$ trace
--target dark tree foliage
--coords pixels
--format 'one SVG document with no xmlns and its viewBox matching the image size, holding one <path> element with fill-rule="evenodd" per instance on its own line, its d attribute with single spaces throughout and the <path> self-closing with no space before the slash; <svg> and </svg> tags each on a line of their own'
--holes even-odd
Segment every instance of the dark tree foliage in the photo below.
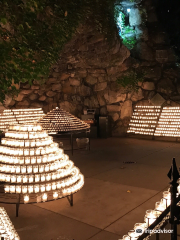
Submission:
<svg viewBox="0 0 180 240">
<path fill-rule="evenodd" d="M 12 82 L 16 83 L 29 81 L 30 85 L 34 79 L 35 80 L 48 77 L 49 70 L 54 63 L 58 60 L 59 54 L 63 48 L 64 45 L 71 39 L 79 24 L 88 21 L 96 27 L 99 31 L 104 33 L 110 40 L 116 32 L 116 24 L 114 18 L 114 0 L 76 0 L 74 1 L 68 0 L 1 0 L 0 2 L 0 87 L 0 101 L 3 101 L 5 94 L 13 91 Z"/>
</svg>

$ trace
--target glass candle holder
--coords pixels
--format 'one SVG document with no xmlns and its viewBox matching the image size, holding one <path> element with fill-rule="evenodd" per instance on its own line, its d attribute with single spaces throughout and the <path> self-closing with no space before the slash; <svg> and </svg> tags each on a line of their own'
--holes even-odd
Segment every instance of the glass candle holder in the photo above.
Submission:
<svg viewBox="0 0 180 240">
<path fill-rule="evenodd" d="M 34 192 L 36 193 L 40 192 L 40 190 L 39 185 L 35 185 L 34 188 Z"/>
<path fill-rule="evenodd" d="M 41 180 L 43 183 L 46 179 L 46 178 L 45 174 L 41 174 Z"/>
<path fill-rule="evenodd" d="M 34 179 L 34 176 L 33 175 L 29 175 L 29 183 L 32 183 Z"/>
<path fill-rule="evenodd" d="M 22 180 L 22 177 L 23 176 L 19 175 L 17 177 L 17 181 L 19 184 Z"/>
<path fill-rule="evenodd" d="M 23 194 L 27 193 L 27 186 L 22 186 L 22 192 Z"/>
<path fill-rule="evenodd" d="M 27 156 L 29 155 L 29 149 L 27 148 L 25 149 L 24 150 L 24 155 Z"/>
<path fill-rule="evenodd" d="M 9 193 L 10 191 L 10 186 L 9 185 L 5 185 L 4 187 L 5 193 Z"/>
<path fill-rule="evenodd" d="M 46 191 L 51 191 L 51 184 L 46 184 Z"/>
<path fill-rule="evenodd" d="M 40 185 L 41 192 L 45 192 L 45 185 Z"/>
<path fill-rule="evenodd" d="M 58 192 L 53 192 L 53 199 L 58 199 Z"/>
<path fill-rule="evenodd" d="M 157 214 L 155 210 L 147 210 L 146 213 L 145 217 L 145 221 L 148 227 L 156 220 L 157 216 Z"/>
<path fill-rule="evenodd" d="M 122 239 L 123 240 L 130 240 L 130 237 L 128 235 L 124 235 Z"/>
<path fill-rule="evenodd" d="M 30 147 L 30 141 L 24 141 L 25 145 L 25 147 Z"/>
<path fill-rule="evenodd" d="M 16 182 L 16 175 L 12 175 L 11 177 L 11 181 L 12 183 Z"/>
<path fill-rule="evenodd" d="M 20 157 L 20 164 L 24 164 L 24 157 Z"/>
<path fill-rule="evenodd" d="M 15 173 L 15 169 L 16 170 L 15 166 L 11 166 L 11 173 Z"/>
<path fill-rule="evenodd" d="M 38 147 L 35 152 L 36 155 L 40 155 L 40 149 Z"/>
<path fill-rule="evenodd" d="M 38 165 L 34 166 L 33 167 L 33 171 L 34 173 L 38 173 Z"/>
<path fill-rule="evenodd" d="M 39 167 L 39 171 L 40 173 L 44 172 L 44 165 L 40 165 Z"/>
<path fill-rule="evenodd" d="M 26 173 L 26 166 L 21 166 L 21 172 L 22 174 Z"/>
<path fill-rule="evenodd" d="M 5 179 L 6 182 L 10 182 L 11 180 L 11 175 L 4 175 L 6 176 Z"/>
<path fill-rule="evenodd" d="M 50 181 L 51 179 L 51 174 L 46 174 L 46 181 Z"/>
<path fill-rule="evenodd" d="M 45 172 L 49 172 L 50 168 L 49 169 L 49 164 L 48 164 L 46 165 L 45 166 Z"/>
<path fill-rule="evenodd" d="M 30 157 L 26 157 L 25 159 L 25 163 L 28 164 L 30 164 Z"/>
<path fill-rule="evenodd" d="M 58 190 L 59 189 L 61 188 L 61 182 L 57 182 L 56 185 Z"/>
<path fill-rule="evenodd" d="M 42 196 L 41 195 L 37 195 L 37 203 L 40 203 L 42 200 Z"/>
<path fill-rule="evenodd" d="M 48 158 L 47 155 L 44 155 L 43 158 L 43 163 L 46 163 Z"/>
<path fill-rule="evenodd" d="M 130 240 L 136 240 L 138 236 L 137 235 L 135 230 L 130 230 L 128 233 L 129 238 L 130 236 Z"/>
<path fill-rule="evenodd" d="M 52 180 L 56 180 L 57 176 L 57 174 L 56 173 L 52 173 Z"/>
<path fill-rule="evenodd" d="M 38 175 L 35 175 L 35 182 L 39 182 L 40 180 L 40 175 L 36 174 Z"/>
<path fill-rule="evenodd" d="M 42 200 L 43 202 L 47 201 L 47 194 L 45 192 L 42 196 Z"/>
<path fill-rule="evenodd" d="M 10 185 L 10 193 L 15 193 L 15 185 Z"/>
<path fill-rule="evenodd" d="M 157 202 L 156 202 L 155 206 L 155 210 L 161 212 L 163 212 L 166 208 L 165 204 L 164 203 L 162 199 L 161 201 Z"/>
<path fill-rule="evenodd" d="M 33 193 L 33 185 L 29 185 L 28 187 L 28 191 L 29 193 Z"/>
<path fill-rule="evenodd" d="M 33 140 L 31 140 L 31 147 L 35 147 L 36 146 L 36 142 Z"/>
<path fill-rule="evenodd" d="M 25 195 L 24 198 L 24 203 L 28 203 L 29 201 L 29 195 Z"/>
<path fill-rule="evenodd" d="M 37 163 L 41 163 L 42 161 L 42 160 L 41 156 L 37 156 Z"/>
<path fill-rule="evenodd" d="M 16 166 L 16 173 L 20 173 L 20 169 L 21 171 L 20 167 L 21 166 Z"/>
<path fill-rule="evenodd" d="M 163 201 L 166 207 L 167 208 L 171 203 L 171 193 L 168 191 L 164 191 L 163 194 Z"/>
<path fill-rule="evenodd" d="M 23 175 L 23 183 L 27 183 L 28 179 L 28 176 L 27 175 Z"/>
<path fill-rule="evenodd" d="M 30 149 L 30 156 L 34 156 L 35 154 L 35 153 L 34 149 Z"/>
<path fill-rule="evenodd" d="M 56 182 L 53 182 L 52 185 L 52 190 L 56 190 L 57 184 L 56 186 Z"/>
<path fill-rule="evenodd" d="M 31 157 L 31 164 L 35 164 L 36 162 L 36 158 L 35 157 Z"/>
<path fill-rule="evenodd" d="M 21 193 L 21 185 L 16 185 L 16 193 Z"/>
<path fill-rule="evenodd" d="M 27 166 L 27 171 L 28 173 L 32 173 L 32 166 Z"/>
</svg>

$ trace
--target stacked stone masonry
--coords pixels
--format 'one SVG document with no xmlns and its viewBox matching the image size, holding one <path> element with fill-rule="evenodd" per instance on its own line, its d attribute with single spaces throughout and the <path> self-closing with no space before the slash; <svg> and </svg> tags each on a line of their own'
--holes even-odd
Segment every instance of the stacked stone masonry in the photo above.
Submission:
<svg viewBox="0 0 180 240">
<path fill-rule="evenodd" d="M 131 52 L 116 38 L 111 46 L 103 35 L 98 32 L 87 24 L 79 27 L 76 34 L 72 39 L 65 47 L 59 58 L 58 62 L 52 67 L 48 80 L 41 84 L 35 81 L 31 87 L 29 84 L 20 84 L 20 94 L 13 99 L 7 97 L 5 104 L 5 108 L 17 108 L 42 107 L 45 113 L 53 109 L 57 106 L 79 117 L 83 114 L 83 108 L 95 108 L 97 114 L 111 116 L 112 122 L 112 136 L 120 136 L 126 133 L 131 116 L 135 105 L 152 105 L 151 100 L 158 92 L 165 101 L 165 105 L 180 106 L 180 73 L 178 67 L 176 67 L 176 59 L 171 48 L 168 44 L 168 37 L 163 31 L 163 29 L 157 19 L 156 12 L 156 6 L 150 0 L 146 0 L 135 5 L 130 18 L 130 23 L 136 32 L 137 43 L 135 47 Z M 138 91 L 131 91 L 123 87 L 116 82 L 116 79 L 121 77 L 133 69 L 139 69 L 145 71 L 144 81 L 139 83 Z M 132 17 L 139 14 L 138 8 L 141 3 L 147 14 L 147 20 L 144 25 L 139 16 L 136 18 Z"/>
</svg>

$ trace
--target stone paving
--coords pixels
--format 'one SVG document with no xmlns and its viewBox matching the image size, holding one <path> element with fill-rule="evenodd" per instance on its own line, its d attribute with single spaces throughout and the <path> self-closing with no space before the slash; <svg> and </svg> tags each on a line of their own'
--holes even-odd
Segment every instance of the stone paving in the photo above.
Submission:
<svg viewBox="0 0 180 240">
<path fill-rule="evenodd" d="M 20 236 L 21 240 L 118 240 L 130 230 L 133 229 L 134 224 L 138 222 L 143 222 L 146 209 L 154 209 L 155 202 L 162 198 L 162 192 L 168 188 L 169 180 L 167 176 L 171 163 L 172 158 L 175 157 L 178 167 L 180 164 L 180 143 L 155 141 L 129 138 L 110 138 L 106 139 L 92 139 L 91 144 L 91 151 L 81 150 L 75 151 L 73 157 L 70 152 L 66 152 L 85 176 L 85 185 L 79 192 L 74 195 L 74 206 L 70 207 L 67 199 L 62 199 L 51 202 L 31 205 L 21 205 L 18 219 L 15 216 L 15 205 L 0 205 L 4 206 Z M 161 239 L 171 239 L 165 233 Z M 136 162 L 134 163 L 122 163 L 124 162 Z"/>
</svg>

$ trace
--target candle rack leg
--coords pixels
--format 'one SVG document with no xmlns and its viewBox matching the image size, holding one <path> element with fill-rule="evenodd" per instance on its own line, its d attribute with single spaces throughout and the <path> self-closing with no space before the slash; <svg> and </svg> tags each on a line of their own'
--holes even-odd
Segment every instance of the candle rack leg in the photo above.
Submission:
<svg viewBox="0 0 180 240">
<path fill-rule="evenodd" d="M 159 233 L 156 233 L 156 240 L 159 240 Z"/>
<path fill-rule="evenodd" d="M 67 196 L 67 198 L 70 204 L 70 206 L 73 206 L 73 194 L 69 195 L 71 196 Z"/>
<path fill-rule="evenodd" d="M 72 156 L 73 154 L 73 134 L 71 134 L 71 146 Z"/>
<path fill-rule="evenodd" d="M 17 203 L 16 204 L 16 217 L 18 217 L 19 213 L 19 205 L 21 204 Z"/>
</svg>

